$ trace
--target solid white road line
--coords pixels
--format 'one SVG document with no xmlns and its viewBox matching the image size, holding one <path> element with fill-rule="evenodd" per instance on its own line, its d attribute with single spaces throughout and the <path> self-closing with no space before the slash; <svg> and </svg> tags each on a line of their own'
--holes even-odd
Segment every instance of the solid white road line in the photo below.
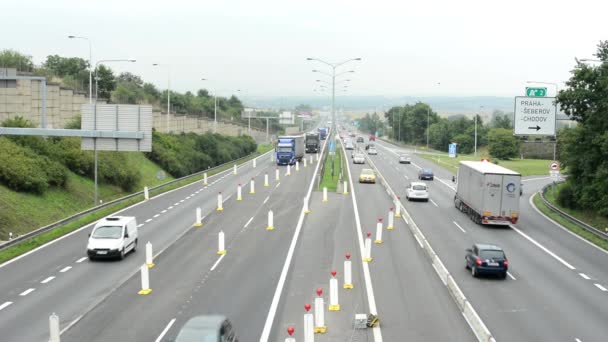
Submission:
<svg viewBox="0 0 608 342">
<path fill-rule="evenodd" d="M 583 278 L 587 280 L 590 280 L 590 277 L 583 273 L 579 273 L 579 275 Z"/>
<path fill-rule="evenodd" d="M 21 293 L 20 292 L 20 296 L 26 296 L 32 292 L 35 291 L 35 288 L 31 288 L 27 290 L 26 290 Z"/>
<path fill-rule="evenodd" d="M 217 267 L 220 262 L 224 257 L 227 254 L 222 254 L 214 264 L 211 268 L 210 271 L 212 271 Z"/>
<path fill-rule="evenodd" d="M 4 309 L 14 303 L 12 302 L 8 301 L 6 302 L 1 305 L 0 306 L 0 311 Z"/>
<path fill-rule="evenodd" d="M 148 219 L 144 222 L 147 223 L 148 223 L 152 221 L 152 219 Z"/>
<path fill-rule="evenodd" d="M 89 258 L 86 257 L 83 257 L 79 259 L 75 262 L 77 263 L 81 263 Z"/>
<path fill-rule="evenodd" d="M 168 324 L 155 341 L 155 342 L 159 342 L 162 341 L 162 340 L 166 334 L 175 322 L 176 320 L 176 318 L 173 318 Z"/>
<path fill-rule="evenodd" d="M 45 284 L 53 280 L 54 278 L 55 280 L 55 276 L 51 276 L 47 278 L 40 282 L 43 284 Z"/>
<path fill-rule="evenodd" d="M 269 195 L 268 198 L 267 196 L 263 203 L 264 204 L 266 204 L 269 199 Z"/>
<path fill-rule="evenodd" d="M 526 234 L 521 231 L 517 228 L 512 225 L 509 226 L 516 232 L 522 236 L 548 254 L 554 258 L 565 266 L 571 270 L 575 270 L 576 268 L 557 255 L 553 252 L 548 249 Z"/>
<path fill-rule="evenodd" d="M 156 214 L 152 217 L 155 218 L 156 218 L 160 216 L 160 214 Z"/>
<path fill-rule="evenodd" d="M 513 280 L 517 280 L 511 273 L 507 271 L 507 275 Z"/>
<path fill-rule="evenodd" d="M 424 248 L 423 244 L 422 243 L 416 234 L 413 234 L 416 240 L 420 246 L 420 248 Z"/>
<path fill-rule="evenodd" d="M 607 292 L 608 290 L 608 289 L 607 289 L 600 284 L 596 284 L 598 283 L 594 284 L 597 288 L 604 292 Z"/>
<path fill-rule="evenodd" d="M 435 202 L 431 199 L 429 199 L 432 204 L 437 207 L 439 206 L 435 203 L 437 202 Z"/>
<path fill-rule="evenodd" d="M 456 225 L 463 233 L 467 233 L 466 232 L 457 222 L 453 221 L 454 225 Z"/>
<path fill-rule="evenodd" d="M 244 226 L 244 228 L 248 227 L 248 226 L 252 221 L 254 217 L 251 217 Z"/>
<path fill-rule="evenodd" d="M 60 273 L 64 273 L 70 270 L 71 268 L 72 270 L 72 266 L 68 266 L 64 267 L 64 268 L 60 270 Z"/>
</svg>

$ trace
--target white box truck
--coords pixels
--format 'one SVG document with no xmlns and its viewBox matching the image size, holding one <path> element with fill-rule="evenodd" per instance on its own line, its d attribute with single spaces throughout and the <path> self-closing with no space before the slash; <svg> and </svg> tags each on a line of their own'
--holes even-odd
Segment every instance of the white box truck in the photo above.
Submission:
<svg viewBox="0 0 608 342">
<path fill-rule="evenodd" d="M 521 174 L 487 161 L 461 161 L 459 167 L 457 188 L 454 200 L 455 207 L 467 215 L 477 224 L 492 225 L 508 225 L 517 223 L 519 216 L 519 206 L 521 182 Z"/>
</svg>

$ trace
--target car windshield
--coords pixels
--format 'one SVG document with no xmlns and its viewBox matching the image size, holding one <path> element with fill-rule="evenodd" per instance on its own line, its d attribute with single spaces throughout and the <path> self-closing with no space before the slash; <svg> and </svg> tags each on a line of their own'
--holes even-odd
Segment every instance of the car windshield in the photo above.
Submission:
<svg viewBox="0 0 608 342">
<path fill-rule="evenodd" d="M 91 237 L 97 239 L 118 239 L 122 237 L 122 227 L 120 226 L 101 226 L 94 230 L 94 231 Z"/>
<path fill-rule="evenodd" d="M 504 259 L 504 252 L 500 250 L 481 250 L 479 253 L 479 257 L 482 259 Z"/>
<path fill-rule="evenodd" d="M 361 171 L 361 175 L 367 175 L 365 176 L 373 175 L 374 175 L 374 174 L 373 170 L 369 169 L 364 169 Z"/>
<path fill-rule="evenodd" d="M 420 185 L 416 184 L 418 185 L 413 185 L 413 190 L 425 191 L 426 190 L 426 186 L 424 185 Z"/>
<path fill-rule="evenodd" d="M 279 152 L 290 152 L 292 151 L 291 147 L 278 147 L 277 150 Z"/>
<path fill-rule="evenodd" d="M 424 169 L 423 168 L 422 173 L 427 174 L 432 174 L 432 170 L 428 169 Z"/>
</svg>

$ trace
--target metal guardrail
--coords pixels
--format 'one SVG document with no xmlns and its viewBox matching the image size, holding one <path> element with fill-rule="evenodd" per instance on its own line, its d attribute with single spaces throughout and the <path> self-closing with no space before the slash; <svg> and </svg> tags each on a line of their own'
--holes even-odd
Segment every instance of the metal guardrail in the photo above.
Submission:
<svg viewBox="0 0 608 342">
<path fill-rule="evenodd" d="M 547 207 L 551 210 L 559 215 L 563 218 L 593 234 L 603 239 L 608 241 L 608 234 L 572 216 L 558 208 L 552 204 L 545 198 L 545 194 L 548 189 L 555 184 L 548 184 L 543 187 L 539 193 L 542 200 Z"/>
<path fill-rule="evenodd" d="M 35 237 L 83 217 L 87 215 L 116 204 L 122 203 L 138 196 L 143 196 L 144 192 L 143 190 L 102 204 L 88 209 L 58 221 L 23 235 L 17 237 L 6 242 L 0 246 L 0 251 L 6 250 L 6 249 L 19 243 Z M 254 156 L 257 153 L 253 153 L 246 156 L 219 165 L 212 168 L 173 180 L 151 188 L 149 188 L 149 192 L 162 189 L 182 181 L 201 176 L 205 173 L 217 170 L 226 166 L 243 161 Z"/>
</svg>

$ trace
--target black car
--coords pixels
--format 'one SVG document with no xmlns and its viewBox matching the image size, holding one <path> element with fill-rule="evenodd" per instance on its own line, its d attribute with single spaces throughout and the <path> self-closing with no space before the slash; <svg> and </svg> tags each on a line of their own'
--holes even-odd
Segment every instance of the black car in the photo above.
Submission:
<svg viewBox="0 0 608 342">
<path fill-rule="evenodd" d="M 434 179 L 434 175 L 432 170 L 430 169 L 422 168 L 424 169 L 420 169 L 418 173 L 418 179 L 421 180 L 432 180 Z"/>
<path fill-rule="evenodd" d="M 465 267 L 471 270 L 472 277 L 476 277 L 482 274 L 494 274 L 504 279 L 507 277 L 509 262 L 502 248 L 498 246 L 489 244 L 476 244 L 471 247 L 473 248 L 465 249 L 467 253 L 465 257 L 466 262 Z"/>
<path fill-rule="evenodd" d="M 364 143 L 364 138 L 362 137 L 358 137 L 356 140 L 357 143 Z"/>
</svg>

